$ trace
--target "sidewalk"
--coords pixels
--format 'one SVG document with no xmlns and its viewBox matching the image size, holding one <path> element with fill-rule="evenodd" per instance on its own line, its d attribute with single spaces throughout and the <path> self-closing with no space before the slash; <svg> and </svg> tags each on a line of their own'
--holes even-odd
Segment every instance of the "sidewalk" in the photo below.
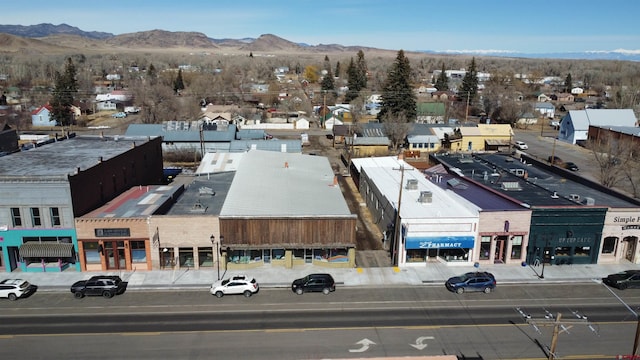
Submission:
<svg viewBox="0 0 640 360">
<path fill-rule="evenodd" d="M 310 265 L 301 266 L 290 269 L 268 266 L 242 271 L 226 272 L 221 268 L 221 278 L 226 278 L 231 275 L 242 273 L 256 278 L 261 287 L 289 287 L 292 281 L 309 273 L 326 272 L 332 274 L 339 286 L 355 287 L 364 286 L 440 286 L 450 277 L 472 271 L 489 271 L 495 275 L 498 284 L 531 283 L 551 283 L 599 280 L 609 274 L 631 269 L 640 269 L 640 265 L 630 264 L 595 265 L 545 265 L 544 270 L 544 279 L 539 277 L 543 270 L 542 266 L 532 267 L 528 266 L 498 265 L 483 266 L 476 268 L 471 265 L 458 266 L 436 263 L 431 263 L 425 266 L 402 268 L 387 267 L 377 268 L 363 268 L 331 269 Z M 184 268 L 173 270 L 99 272 L 25 273 L 5 273 L 4 278 L 22 278 L 38 286 L 41 291 L 67 291 L 75 281 L 89 278 L 93 275 L 102 274 L 119 275 L 124 281 L 128 281 L 128 290 L 208 288 L 217 278 L 217 269 L 201 270 Z"/>
</svg>

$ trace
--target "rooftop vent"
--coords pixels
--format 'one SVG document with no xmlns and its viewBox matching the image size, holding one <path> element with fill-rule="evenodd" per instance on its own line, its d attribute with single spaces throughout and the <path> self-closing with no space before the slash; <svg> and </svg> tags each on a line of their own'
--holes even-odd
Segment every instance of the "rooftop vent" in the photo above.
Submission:
<svg viewBox="0 0 640 360">
<path fill-rule="evenodd" d="M 570 196 L 569 196 L 571 200 L 576 201 L 580 201 L 580 195 L 576 194 L 570 194 Z"/>
<path fill-rule="evenodd" d="M 197 201 L 192 207 L 190 210 L 190 212 L 195 213 L 205 213 L 207 209 L 200 201 Z"/>
<path fill-rule="evenodd" d="M 552 195 L 551 194 L 551 198 L 556 199 L 560 198 L 559 197 L 557 193 L 557 192 L 554 191 Z"/>
<path fill-rule="evenodd" d="M 416 179 L 408 179 L 405 188 L 408 190 L 417 190 L 418 188 L 418 180 Z"/>
<path fill-rule="evenodd" d="M 418 200 L 418 202 L 423 203 L 432 203 L 432 192 L 430 191 L 421 191 Z"/>
<path fill-rule="evenodd" d="M 595 205 L 595 199 L 591 197 L 585 197 L 584 200 L 584 204 L 587 205 Z"/>
</svg>

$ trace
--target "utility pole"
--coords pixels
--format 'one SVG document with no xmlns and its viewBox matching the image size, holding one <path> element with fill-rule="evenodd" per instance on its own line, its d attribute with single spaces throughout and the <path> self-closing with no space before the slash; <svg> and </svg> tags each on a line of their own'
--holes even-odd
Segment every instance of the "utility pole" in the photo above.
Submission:
<svg viewBox="0 0 640 360">
<path fill-rule="evenodd" d="M 394 233 L 393 240 L 394 238 L 392 261 L 393 265 L 398 266 L 400 261 L 399 262 L 399 258 L 401 251 L 401 238 L 400 234 L 401 220 L 400 211 L 401 207 L 402 195 L 403 191 L 404 173 L 407 170 L 413 170 L 411 169 L 406 169 L 402 163 L 399 168 L 394 168 L 394 170 L 399 170 L 401 174 L 399 186 L 399 191 L 395 222 L 394 229 Z"/>
<path fill-rule="evenodd" d="M 569 335 L 569 329 L 575 325 L 587 325 L 589 329 L 597 335 L 598 335 L 596 328 L 588 320 L 587 316 L 581 314 L 577 311 L 572 311 L 572 312 L 576 319 L 562 319 L 562 314 L 558 312 L 555 318 L 552 313 L 545 309 L 544 308 L 545 315 L 541 318 L 533 318 L 530 314 L 526 313 L 523 309 L 518 307 L 516 310 L 524 319 L 528 324 L 532 325 L 536 332 L 541 333 L 539 326 L 553 326 L 553 330 L 551 342 L 548 348 L 548 360 L 554 360 L 559 358 L 556 353 L 556 350 L 560 333 L 565 332 Z"/>
</svg>

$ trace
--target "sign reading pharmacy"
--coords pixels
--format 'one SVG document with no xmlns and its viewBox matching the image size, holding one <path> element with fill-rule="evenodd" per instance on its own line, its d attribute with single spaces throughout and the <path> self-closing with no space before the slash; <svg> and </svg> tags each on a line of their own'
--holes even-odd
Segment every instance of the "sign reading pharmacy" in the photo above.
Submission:
<svg viewBox="0 0 640 360">
<path fill-rule="evenodd" d="M 474 248 L 474 236 L 442 236 L 440 237 L 407 237 L 405 241 L 406 245 L 406 249 L 445 249 L 468 248 Z"/>
</svg>

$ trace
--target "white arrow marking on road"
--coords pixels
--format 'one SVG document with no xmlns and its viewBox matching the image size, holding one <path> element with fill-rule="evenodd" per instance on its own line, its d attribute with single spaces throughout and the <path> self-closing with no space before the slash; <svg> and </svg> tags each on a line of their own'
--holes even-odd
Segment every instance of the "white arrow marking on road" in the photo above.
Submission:
<svg viewBox="0 0 640 360">
<path fill-rule="evenodd" d="M 349 349 L 349 352 L 363 352 L 368 350 L 370 346 L 371 345 L 375 345 L 376 343 L 370 340 L 365 338 L 355 343 L 361 345 L 362 345 L 362 347 L 358 349 Z"/>
<path fill-rule="evenodd" d="M 425 349 L 428 345 L 422 343 L 426 340 L 431 340 L 435 338 L 432 336 L 424 336 L 416 339 L 416 343 L 414 344 L 409 344 L 413 347 L 419 350 L 421 350 Z"/>
</svg>

